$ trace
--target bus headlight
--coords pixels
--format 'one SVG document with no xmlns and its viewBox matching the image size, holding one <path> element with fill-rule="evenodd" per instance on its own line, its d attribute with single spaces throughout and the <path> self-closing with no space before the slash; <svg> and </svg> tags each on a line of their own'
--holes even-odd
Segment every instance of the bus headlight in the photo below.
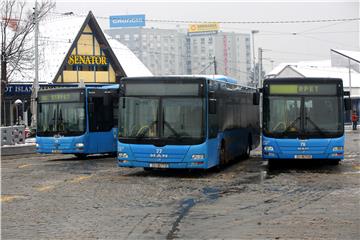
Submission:
<svg viewBox="0 0 360 240">
<path fill-rule="evenodd" d="M 334 146 L 332 150 L 335 151 L 342 151 L 345 149 L 341 146 L 336 146 L 335 148 Z"/>
<path fill-rule="evenodd" d="M 40 148 L 40 146 L 37 142 L 36 144 L 36 148 Z"/>
<path fill-rule="evenodd" d="M 77 143 L 76 142 L 75 147 L 81 149 L 79 148 L 84 148 L 84 144 L 82 143 Z"/>
<path fill-rule="evenodd" d="M 192 157 L 193 160 L 201 160 L 205 158 L 205 155 L 203 154 L 193 154 Z"/>
<path fill-rule="evenodd" d="M 264 146 L 264 150 L 267 151 L 274 151 L 274 148 L 271 146 Z"/>
<path fill-rule="evenodd" d="M 128 154 L 127 153 L 119 152 L 118 154 L 118 158 L 128 158 Z"/>
</svg>

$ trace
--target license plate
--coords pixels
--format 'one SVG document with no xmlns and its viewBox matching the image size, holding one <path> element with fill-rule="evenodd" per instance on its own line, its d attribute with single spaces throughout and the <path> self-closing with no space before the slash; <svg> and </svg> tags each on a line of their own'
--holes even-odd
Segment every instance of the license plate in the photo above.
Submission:
<svg viewBox="0 0 360 240">
<path fill-rule="evenodd" d="M 295 159 L 312 159 L 312 155 L 295 155 Z"/>
<path fill-rule="evenodd" d="M 56 153 L 61 153 L 61 150 L 52 150 L 52 153 L 58 154 Z"/>
<path fill-rule="evenodd" d="M 167 168 L 170 166 L 168 164 L 160 163 L 150 163 L 150 167 L 153 168 Z"/>
</svg>

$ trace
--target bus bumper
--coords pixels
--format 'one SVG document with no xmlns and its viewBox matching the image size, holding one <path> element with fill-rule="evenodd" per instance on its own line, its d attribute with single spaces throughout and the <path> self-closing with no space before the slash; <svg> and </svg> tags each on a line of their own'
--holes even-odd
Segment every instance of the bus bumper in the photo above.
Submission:
<svg viewBox="0 0 360 240">
<path fill-rule="evenodd" d="M 118 154 L 117 158 L 119 167 L 136 167 L 160 169 L 207 169 L 213 166 L 209 162 L 207 148 L 207 144 L 191 145 L 169 145 L 162 147 L 156 147 L 150 144 L 146 145 L 139 145 L 134 147 L 129 144 L 118 143 Z"/>
<path fill-rule="evenodd" d="M 327 159 L 342 160 L 344 157 L 344 137 L 337 138 L 325 139 L 308 139 L 304 140 L 298 139 L 278 139 L 263 137 L 262 148 L 262 157 L 264 160 L 273 159 L 302 159 L 306 160 L 317 159 Z"/>
<path fill-rule="evenodd" d="M 62 137 L 58 138 L 52 137 L 37 137 L 36 140 L 36 151 L 37 153 L 48 154 L 67 154 L 86 153 L 86 149 L 87 149 L 83 136 L 80 136 L 76 137 Z"/>
</svg>

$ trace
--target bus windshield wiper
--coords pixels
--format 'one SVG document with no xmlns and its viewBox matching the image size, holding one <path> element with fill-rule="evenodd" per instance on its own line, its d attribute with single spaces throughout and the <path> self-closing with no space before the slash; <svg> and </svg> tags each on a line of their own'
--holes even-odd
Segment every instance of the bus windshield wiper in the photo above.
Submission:
<svg viewBox="0 0 360 240">
<path fill-rule="evenodd" d="M 321 128 L 310 118 L 306 116 L 305 119 L 309 121 L 316 129 L 317 131 L 318 129 L 318 131 L 321 135 L 325 135 L 325 134 Z"/>
<path fill-rule="evenodd" d="M 164 126 L 166 125 L 170 130 L 171 131 L 173 135 L 172 136 L 176 137 L 178 139 L 182 138 L 181 137 L 181 135 L 172 127 L 171 126 L 167 121 L 164 121 Z"/>
<path fill-rule="evenodd" d="M 301 119 L 300 115 L 299 117 L 296 118 L 283 132 L 283 133 L 287 133 L 291 132 L 290 130 L 293 126 L 294 128 L 294 126 L 297 122 L 297 121 Z"/>
</svg>

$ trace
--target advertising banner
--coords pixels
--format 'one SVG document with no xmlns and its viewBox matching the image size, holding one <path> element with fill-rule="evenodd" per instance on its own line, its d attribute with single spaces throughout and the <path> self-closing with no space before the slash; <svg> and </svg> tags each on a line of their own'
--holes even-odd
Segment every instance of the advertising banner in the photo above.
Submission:
<svg viewBox="0 0 360 240">
<path fill-rule="evenodd" d="M 111 28 L 124 27 L 140 27 L 145 26 L 145 15 L 143 14 L 139 14 L 141 15 L 126 15 L 110 16 L 109 18 L 110 22 L 110 26 Z"/>
</svg>

